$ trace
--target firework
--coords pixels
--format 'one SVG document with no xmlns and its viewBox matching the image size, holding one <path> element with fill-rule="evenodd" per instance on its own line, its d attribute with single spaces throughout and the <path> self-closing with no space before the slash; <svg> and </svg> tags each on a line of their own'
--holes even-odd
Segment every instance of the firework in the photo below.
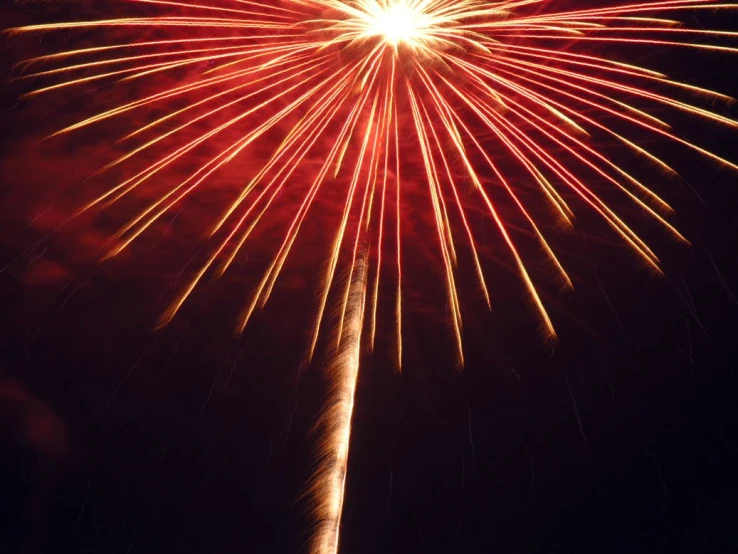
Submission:
<svg viewBox="0 0 738 554">
<path fill-rule="evenodd" d="M 267 269 L 248 300 L 236 327 L 241 332 L 257 310 L 265 306 L 310 212 L 329 183 L 340 185 L 343 207 L 320 290 L 309 355 L 315 351 L 332 292 L 338 296 L 337 349 L 351 348 L 337 374 L 339 389 L 330 442 L 341 447 L 340 462 L 321 490 L 323 511 L 334 527 L 323 527 L 316 552 L 336 552 L 348 438 L 358 364 L 358 342 L 366 315 L 365 344 L 373 349 L 381 305 L 390 305 L 397 366 L 402 364 L 403 213 L 403 184 L 421 180 L 428 199 L 457 356 L 463 365 L 462 314 L 456 282 L 459 243 L 467 244 L 483 303 L 493 304 L 469 211 L 469 204 L 480 206 L 493 223 L 518 272 L 547 336 L 556 332 L 515 238 L 523 231 L 531 236 L 566 288 L 573 284 L 547 237 L 538 207 L 546 205 L 555 224 L 572 227 L 577 209 L 594 211 L 644 263 L 659 272 L 659 258 L 610 201 L 614 193 L 646 214 L 680 242 L 688 242 L 667 220 L 672 210 L 643 180 L 609 158 L 597 145 L 603 136 L 670 175 L 675 170 L 644 146 L 645 136 L 663 139 L 737 171 L 738 166 L 673 133 L 665 118 L 670 110 L 734 128 L 738 124 L 709 106 L 732 100 L 725 95 L 674 80 L 661 73 L 603 53 L 599 47 L 652 47 L 738 53 L 729 43 L 738 33 L 685 27 L 678 21 L 687 12 L 738 8 L 710 0 L 664 0 L 568 10 L 559 2 L 539 0 L 283 0 L 279 2 L 236 0 L 215 2 L 140 0 L 120 4 L 149 9 L 152 15 L 24 27 L 15 32 L 112 28 L 134 39 L 45 55 L 25 62 L 23 78 L 51 79 L 30 95 L 101 83 L 156 82 L 163 74 L 187 72 L 188 80 L 121 103 L 57 132 L 56 136 L 183 100 L 185 105 L 156 116 L 124 138 L 130 149 L 104 170 L 157 151 L 156 158 L 81 209 L 109 206 L 149 186 L 157 196 L 120 230 L 110 256 L 119 254 L 186 198 L 216 179 L 220 169 L 248 151 L 265 144 L 270 152 L 211 229 L 211 254 L 161 317 L 162 325 L 172 319 L 206 275 L 222 275 L 247 248 L 256 228 L 278 211 L 292 210 L 287 229 Z M 168 168 L 185 164 L 207 144 L 218 144 L 216 152 L 184 179 L 174 183 L 160 178 Z M 284 191 L 299 191 L 300 203 L 286 207 L 279 203 Z M 380 279 L 391 279 L 393 296 L 380 303 Z M 296 178 L 297 172 L 313 160 L 321 160 L 308 179 Z M 156 30 L 164 39 L 136 39 L 142 29 Z M 409 172 L 409 160 L 420 160 L 422 178 Z M 345 283 L 337 278 L 342 262 L 348 268 Z M 527 227 L 521 232 L 507 214 L 512 214 Z"/>
<path fill-rule="evenodd" d="M 310 490 L 317 502 L 314 510 L 317 523 L 311 551 L 318 553 L 338 552 L 339 542 L 347 473 L 353 411 L 360 364 L 362 335 L 367 290 L 365 254 L 362 254 L 356 264 L 353 279 L 349 284 L 348 310 L 342 325 L 336 332 L 343 338 L 330 366 L 332 386 L 322 422 L 323 428 L 320 462 Z"/>
</svg>

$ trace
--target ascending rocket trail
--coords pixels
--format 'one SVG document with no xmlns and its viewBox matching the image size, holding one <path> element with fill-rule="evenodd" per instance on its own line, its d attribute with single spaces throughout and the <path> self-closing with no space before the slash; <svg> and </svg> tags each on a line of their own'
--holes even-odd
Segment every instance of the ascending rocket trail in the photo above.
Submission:
<svg viewBox="0 0 738 554">
<path fill-rule="evenodd" d="M 320 423 L 322 434 L 320 439 L 318 468 L 310 488 L 314 503 L 316 527 L 310 552 L 314 554 L 336 554 L 338 550 L 345 492 L 353 413 L 360 365 L 362 334 L 367 296 L 367 275 L 365 257 L 363 256 L 357 261 L 349 287 L 348 306 L 342 323 L 336 332 L 340 337 L 336 350 L 329 364 L 329 375 L 331 382 L 328 401 Z"/>
</svg>

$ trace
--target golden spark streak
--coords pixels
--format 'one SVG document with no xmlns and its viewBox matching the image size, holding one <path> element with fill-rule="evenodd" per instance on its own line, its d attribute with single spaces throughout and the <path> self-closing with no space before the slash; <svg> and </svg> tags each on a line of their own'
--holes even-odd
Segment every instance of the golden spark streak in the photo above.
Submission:
<svg viewBox="0 0 738 554">
<path fill-rule="evenodd" d="M 338 552 L 347 474 L 352 422 L 361 353 L 362 332 L 367 292 L 367 264 L 365 254 L 359 254 L 352 277 L 346 316 L 340 329 L 342 339 L 329 368 L 331 376 L 331 389 L 321 424 L 324 428 L 318 470 L 313 480 L 311 489 L 315 500 L 315 517 L 317 522 L 312 544 L 310 550 L 312 554 L 334 554 Z"/>
</svg>

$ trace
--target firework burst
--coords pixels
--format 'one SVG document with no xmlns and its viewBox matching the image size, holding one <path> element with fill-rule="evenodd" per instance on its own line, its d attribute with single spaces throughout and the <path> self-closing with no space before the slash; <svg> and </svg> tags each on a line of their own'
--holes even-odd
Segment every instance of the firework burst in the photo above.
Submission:
<svg viewBox="0 0 738 554">
<path fill-rule="evenodd" d="M 680 242 L 687 240 L 667 221 L 672 208 L 639 177 L 609 158 L 597 145 L 604 136 L 667 174 L 675 173 L 666 160 L 647 150 L 645 137 L 663 139 L 736 171 L 738 166 L 673 133 L 665 118 L 671 110 L 735 128 L 738 124 L 709 106 L 732 100 L 723 94 L 673 80 L 657 71 L 604 54 L 600 47 L 663 47 L 738 53 L 729 43 L 738 33 L 683 27 L 679 16 L 690 12 L 738 7 L 709 0 L 670 0 L 632 3 L 568 10 L 559 2 L 539 0 L 283 0 L 275 3 L 246 0 L 196 1 L 132 0 L 115 7 L 150 10 L 151 15 L 31 26 L 14 30 L 21 33 L 113 28 L 134 39 L 49 54 L 24 62 L 22 78 L 51 79 L 31 96 L 103 82 L 154 81 L 169 72 L 187 72 L 189 80 L 122 102 L 57 132 L 56 136 L 138 112 L 158 114 L 123 138 L 129 149 L 104 170 L 157 151 L 156 159 L 82 208 L 109 207 L 146 186 L 156 194 L 119 232 L 109 256 L 118 255 L 185 199 L 218 178 L 219 170 L 250 149 L 265 146 L 269 153 L 210 231 L 211 254 L 160 318 L 163 325 L 172 319 L 207 275 L 223 275 L 273 213 L 291 209 L 290 222 L 267 269 L 246 304 L 236 327 L 241 332 L 257 310 L 265 307 L 318 195 L 339 184 L 343 207 L 320 288 L 309 353 L 313 356 L 332 293 L 338 297 L 337 347 L 351 341 L 335 398 L 336 429 L 327 456 L 338 460 L 323 477 L 324 515 L 335 525 L 317 543 L 316 552 L 336 551 L 352 406 L 358 368 L 356 343 L 366 318 L 365 345 L 374 348 L 380 305 L 390 305 L 397 366 L 402 362 L 403 216 L 411 208 L 403 198 L 403 183 L 422 181 L 428 199 L 457 356 L 462 365 L 462 312 L 456 285 L 459 243 L 467 245 L 483 302 L 492 307 L 490 289 L 468 212 L 470 204 L 481 207 L 496 228 L 549 338 L 556 332 L 527 266 L 531 254 L 517 247 L 518 230 L 504 214 L 515 213 L 565 287 L 573 287 L 566 270 L 547 239 L 538 206 L 545 204 L 552 221 L 563 227 L 573 226 L 577 210 L 596 213 L 644 263 L 659 272 L 659 258 L 610 201 L 614 193 L 646 214 Z M 178 183 L 160 177 L 171 167 L 185 164 L 210 143 L 218 145 L 214 154 Z M 321 160 L 308 179 L 295 177 L 308 161 Z M 297 205 L 279 204 L 285 190 L 300 192 Z M 391 282 L 392 296 L 380 302 L 381 279 Z M 136 39 L 143 29 L 154 30 L 164 39 Z M 422 179 L 410 172 L 408 160 L 420 160 Z M 348 279 L 337 279 L 342 262 L 346 264 Z"/>
</svg>

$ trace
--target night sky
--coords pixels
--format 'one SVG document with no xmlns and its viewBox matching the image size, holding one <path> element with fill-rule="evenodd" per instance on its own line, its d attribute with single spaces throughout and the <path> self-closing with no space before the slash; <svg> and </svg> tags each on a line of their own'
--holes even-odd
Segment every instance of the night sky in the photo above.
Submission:
<svg viewBox="0 0 738 554">
<path fill-rule="evenodd" d="M 377 349 L 362 358 L 351 447 L 341 553 L 434 553 L 738 553 L 738 177 L 668 143 L 647 145 L 674 165 L 682 179 L 649 174 L 653 186 L 677 210 L 672 222 L 693 244 L 683 247 L 646 222 L 639 229 L 663 262 L 664 276 L 651 272 L 600 223 L 584 212 L 572 232 L 558 232 L 552 240 L 573 278 L 576 292 L 561 294 L 555 283 L 542 282 L 542 293 L 560 338 L 556 344 L 545 341 L 517 276 L 491 225 L 478 221 L 494 307 L 487 312 L 468 267 L 460 276 L 466 365 L 458 368 L 444 301 L 443 278 L 425 197 L 408 183 L 408 203 L 420 211 L 407 214 L 405 286 L 403 371 L 393 365 L 391 300 L 381 305 Z M 114 143 L 129 122 L 104 125 L 62 139 L 38 140 L 93 111 L 116 93 L 107 87 L 18 101 L 33 83 L 3 81 L 0 115 L 0 553 L 303 553 L 310 537 L 309 502 L 301 496 L 314 469 L 315 427 L 327 390 L 324 340 L 312 365 L 304 362 L 317 301 L 316 292 L 336 215 L 330 194 L 317 208 L 266 309 L 236 338 L 232 327 L 275 244 L 269 229 L 220 281 L 207 281 L 166 329 L 155 331 L 156 320 L 201 252 L 203 223 L 219 213 L 222 199 L 239 185 L 239 171 L 258 163 L 258 150 L 228 167 L 212 194 L 194 198 L 122 256 L 99 264 L 100 253 L 113 231 L 133 213 L 131 205 L 87 215 L 56 230 L 79 206 L 105 188 L 105 179 L 90 176 L 119 152 Z M 638 60 L 679 79 L 736 96 L 738 57 L 651 49 Z M 738 162 L 738 132 L 675 116 L 676 132 Z M 14 61 L 70 44 L 72 35 L 0 38 L 0 72 L 10 78 Z M 0 7 L 2 27 L 69 17 L 70 6 L 22 2 Z M 738 29 L 738 17 L 705 15 L 700 21 L 709 28 Z M 629 159 L 613 148 L 613 159 L 627 166 Z"/>
</svg>

